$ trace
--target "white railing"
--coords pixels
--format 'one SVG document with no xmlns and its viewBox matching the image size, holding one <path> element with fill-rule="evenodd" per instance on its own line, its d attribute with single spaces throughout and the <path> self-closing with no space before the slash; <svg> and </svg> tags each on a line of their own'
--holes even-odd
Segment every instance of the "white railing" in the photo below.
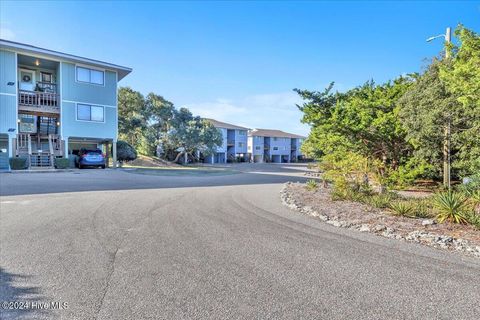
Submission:
<svg viewBox="0 0 480 320">
<path fill-rule="evenodd" d="M 27 106 L 32 107 L 37 107 L 41 108 L 42 107 L 59 108 L 58 103 L 59 98 L 56 93 L 45 92 L 31 91 L 23 90 L 19 90 L 18 97 L 19 101 L 19 105 Z"/>
</svg>

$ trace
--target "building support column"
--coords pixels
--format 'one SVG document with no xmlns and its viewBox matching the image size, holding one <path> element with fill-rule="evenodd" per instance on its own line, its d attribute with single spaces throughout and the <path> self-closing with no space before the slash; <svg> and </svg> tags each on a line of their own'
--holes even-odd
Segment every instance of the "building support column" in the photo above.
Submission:
<svg viewBox="0 0 480 320">
<path fill-rule="evenodd" d="M 69 137 L 64 137 L 64 148 L 63 153 L 64 151 L 64 157 L 67 158 L 69 157 L 68 151 L 69 145 Z"/>
<path fill-rule="evenodd" d="M 107 141 L 104 143 L 105 149 L 106 163 L 106 167 L 109 167 L 110 154 L 109 141 Z"/>
<path fill-rule="evenodd" d="M 112 145 L 112 153 L 113 167 L 114 169 L 117 168 L 117 141 L 115 140 L 113 140 Z"/>
</svg>

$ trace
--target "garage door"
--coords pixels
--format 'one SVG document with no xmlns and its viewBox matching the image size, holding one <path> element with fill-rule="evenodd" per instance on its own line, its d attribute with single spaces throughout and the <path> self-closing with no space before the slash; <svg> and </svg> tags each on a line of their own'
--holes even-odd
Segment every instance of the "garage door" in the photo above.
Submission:
<svg viewBox="0 0 480 320">
<path fill-rule="evenodd" d="M 0 135 L 0 170 L 8 170 L 9 166 L 9 162 L 8 145 L 8 135 Z"/>
<path fill-rule="evenodd" d="M 281 163 L 281 156 L 279 155 L 272 155 L 272 162 L 277 163 Z"/>
</svg>

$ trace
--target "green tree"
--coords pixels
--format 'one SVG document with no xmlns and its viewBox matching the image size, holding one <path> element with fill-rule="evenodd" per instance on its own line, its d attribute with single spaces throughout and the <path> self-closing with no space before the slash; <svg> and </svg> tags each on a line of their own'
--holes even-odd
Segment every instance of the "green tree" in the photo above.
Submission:
<svg viewBox="0 0 480 320">
<path fill-rule="evenodd" d="M 161 96 L 150 92 L 145 99 L 145 112 L 147 116 L 148 127 L 144 131 L 142 143 L 140 145 L 140 152 L 149 155 L 155 155 L 162 136 L 169 130 L 169 126 L 173 119 L 175 109 L 173 103 Z"/>
<path fill-rule="evenodd" d="M 208 155 L 213 153 L 217 147 L 221 145 L 223 138 L 219 130 L 209 123 L 197 116 L 193 116 L 191 112 L 185 108 L 180 108 L 180 110 L 174 110 L 172 119 L 169 124 L 169 129 L 166 133 L 162 134 L 162 149 L 165 154 L 176 154 L 174 161 L 178 162 L 182 156 L 195 156 L 196 150 Z"/>
<path fill-rule="evenodd" d="M 440 65 L 440 78 L 445 84 L 446 90 L 456 97 L 461 106 L 460 106 L 463 118 L 463 124 L 458 133 L 458 139 L 462 141 L 462 145 L 457 152 L 456 166 L 460 173 L 465 175 L 469 175 L 480 171 L 480 127 L 480 35 L 460 25 L 455 32 L 456 37 L 459 39 L 460 45 L 456 46 L 452 45 L 450 49 L 452 54 L 450 58 L 445 63 Z"/>
<path fill-rule="evenodd" d="M 126 141 L 135 148 L 138 148 L 143 139 L 144 132 L 147 127 L 147 115 L 145 111 L 145 101 L 143 95 L 139 92 L 127 87 L 121 87 L 118 91 L 118 121 L 119 139 Z"/>
<path fill-rule="evenodd" d="M 312 129 L 303 150 L 319 158 L 326 154 L 351 152 L 359 154 L 372 160 L 379 160 L 387 166 L 395 170 L 403 162 L 410 151 L 410 147 L 405 141 L 405 132 L 398 118 L 399 107 L 397 103 L 400 97 L 405 93 L 412 83 L 412 78 L 400 77 L 392 81 L 378 86 L 372 81 L 344 93 L 332 93 L 333 83 L 323 92 L 314 92 L 303 90 L 294 89 L 306 102 L 298 107 L 304 114 L 302 121 L 311 125 Z"/>
<path fill-rule="evenodd" d="M 466 124 L 465 112 L 458 101 L 458 96 L 448 92 L 444 83 L 439 76 L 440 66 L 445 62 L 434 60 L 425 73 L 418 77 L 415 83 L 410 89 L 400 100 L 401 109 L 399 114 L 403 125 L 407 132 L 406 139 L 411 143 L 414 148 L 414 156 L 423 160 L 437 168 L 438 176 L 441 176 L 442 164 L 444 161 L 448 161 L 448 155 L 445 151 L 444 147 L 447 131 L 450 130 L 451 141 L 450 146 L 453 167 L 459 167 L 457 162 L 460 156 L 459 152 L 464 146 L 465 141 L 461 139 L 462 131 Z"/>
</svg>

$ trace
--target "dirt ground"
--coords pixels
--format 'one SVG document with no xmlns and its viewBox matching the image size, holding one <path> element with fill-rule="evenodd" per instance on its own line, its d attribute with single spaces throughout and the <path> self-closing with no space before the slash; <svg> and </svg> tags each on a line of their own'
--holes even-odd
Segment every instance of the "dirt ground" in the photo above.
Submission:
<svg viewBox="0 0 480 320">
<path fill-rule="evenodd" d="M 346 201 L 333 201 L 330 196 L 330 189 L 321 187 L 314 191 L 307 190 L 303 184 L 290 184 L 288 187 L 291 192 L 289 192 L 296 202 L 306 206 L 308 206 L 322 214 L 327 215 L 329 218 L 336 217 L 340 220 L 349 222 L 355 224 L 383 225 L 393 228 L 398 232 L 405 235 L 411 232 L 419 230 L 446 235 L 456 238 L 460 238 L 468 241 L 480 247 L 480 231 L 469 225 L 463 225 L 447 223 L 428 225 L 422 225 L 422 221 L 426 219 L 404 217 L 391 215 L 387 210 L 377 209 L 361 203 Z"/>
</svg>

